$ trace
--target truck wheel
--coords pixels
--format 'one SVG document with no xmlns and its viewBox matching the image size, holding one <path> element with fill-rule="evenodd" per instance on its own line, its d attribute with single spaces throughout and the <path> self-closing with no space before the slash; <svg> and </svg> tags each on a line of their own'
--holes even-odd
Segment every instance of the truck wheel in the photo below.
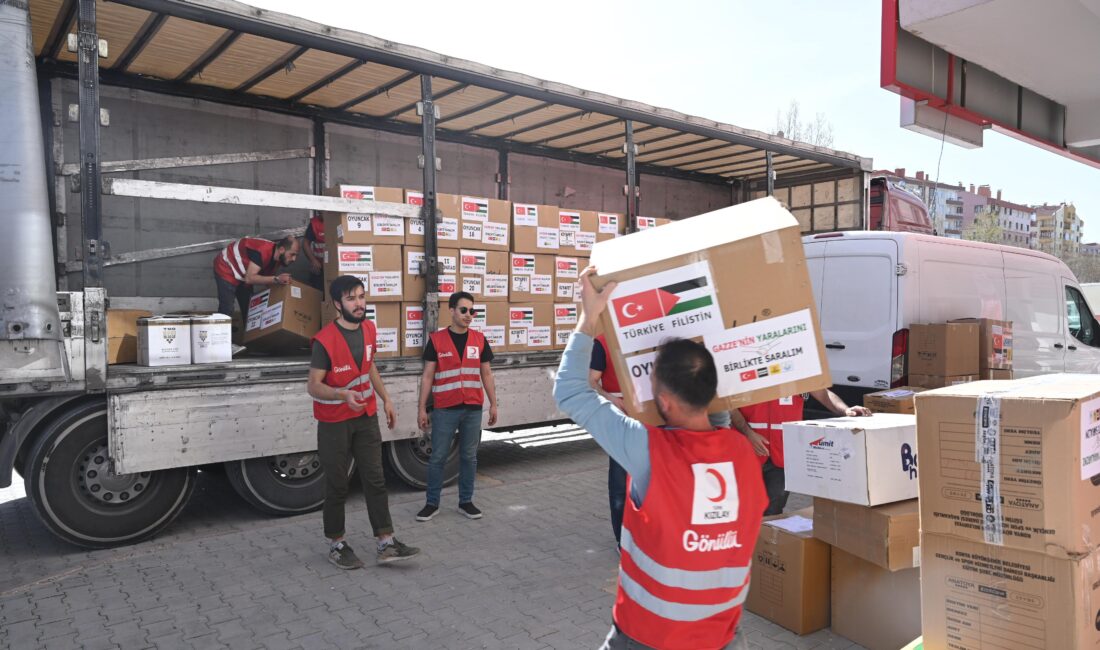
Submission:
<svg viewBox="0 0 1100 650">
<path fill-rule="evenodd" d="M 323 505 L 325 481 L 317 452 L 300 453 L 224 462 L 227 477 L 234 488 L 250 505 L 264 513 L 281 516 L 300 514 L 317 510 Z"/>
<path fill-rule="evenodd" d="M 47 424 L 32 447 L 26 459 L 25 488 L 40 519 L 57 536 L 76 545 L 91 548 L 103 548 L 136 542 L 153 536 L 170 524 L 181 512 L 194 490 L 196 475 L 194 468 L 182 468 L 123 475 L 113 473 L 108 455 L 106 405 L 100 402 L 89 402 L 77 405 Z"/>
<path fill-rule="evenodd" d="M 392 441 L 386 444 L 386 450 L 384 454 L 389 466 L 400 479 L 415 488 L 422 489 L 427 488 L 428 461 L 431 454 L 431 445 L 430 436 L 423 434 L 415 438 Z M 444 485 L 448 485 L 457 480 L 459 469 L 459 461 L 457 444 L 453 444 L 445 462 L 443 474 Z"/>
</svg>

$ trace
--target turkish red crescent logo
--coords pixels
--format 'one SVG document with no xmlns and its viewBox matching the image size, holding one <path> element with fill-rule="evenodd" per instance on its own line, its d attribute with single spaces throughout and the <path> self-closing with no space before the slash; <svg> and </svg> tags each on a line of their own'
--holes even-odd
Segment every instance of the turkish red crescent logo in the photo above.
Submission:
<svg viewBox="0 0 1100 650">
<path fill-rule="evenodd" d="M 716 470 L 712 468 L 707 468 L 706 473 L 714 478 L 717 483 L 720 491 L 716 497 L 707 497 L 709 501 L 716 503 L 723 501 L 726 497 L 727 488 L 725 480 L 721 474 Z"/>
</svg>

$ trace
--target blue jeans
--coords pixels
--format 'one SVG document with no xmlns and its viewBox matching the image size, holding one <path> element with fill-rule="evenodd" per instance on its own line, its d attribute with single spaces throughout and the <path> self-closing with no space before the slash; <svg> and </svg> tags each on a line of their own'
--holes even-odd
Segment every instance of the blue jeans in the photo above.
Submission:
<svg viewBox="0 0 1100 650">
<path fill-rule="evenodd" d="M 624 510 L 626 498 L 627 471 L 612 458 L 609 458 L 608 485 L 609 506 L 611 513 L 611 522 L 616 543 L 620 542 Z"/>
<path fill-rule="evenodd" d="M 426 501 L 428 505 L 439 506 L 443 481 L 443 470 L 457 431 L 459 439 L 460 470 L 459 475 L 459 504 L 471 502 L 473 498 L 477 460 L 477 452 L 481 437 L 482 409 L 445 408 L 433 410 L 431 414 L 431 437 L 432 451 L 428 466 L 428 483 Z"/>
</svg>

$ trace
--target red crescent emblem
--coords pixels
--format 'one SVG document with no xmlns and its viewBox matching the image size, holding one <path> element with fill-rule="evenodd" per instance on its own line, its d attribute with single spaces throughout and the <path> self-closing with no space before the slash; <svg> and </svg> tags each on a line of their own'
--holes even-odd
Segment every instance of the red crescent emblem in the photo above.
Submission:
<svg viewBox="0 0 1100 650">
<path fill-rule="evenodd" d="M 709 501 L 716 503 L 723 501 L 726 497 L 727 486 L 725 481 L 721 474 L 716 470 L 712 468 L 708 468 L 706 471 L 708 475 L 713 476 L 719 487 L 719 494 L 715 497 L 708 497 Z"/>
</svg>

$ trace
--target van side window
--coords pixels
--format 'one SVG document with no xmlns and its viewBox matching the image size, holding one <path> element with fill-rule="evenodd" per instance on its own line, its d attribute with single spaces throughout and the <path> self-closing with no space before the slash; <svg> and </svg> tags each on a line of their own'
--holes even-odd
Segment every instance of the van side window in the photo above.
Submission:
<svg viewBox="0 0 1100 650">
<path fill-rule="evenodd" d="M 1090 346 L 1098 346 L 1097 338 L 1100 334 L 1097 330 L 1097 324 L 1083 295 L 1074 287 L 1065 286 L 1066 298 L 1067 323 L 1070 334 L 1079 341 Z"/>
</svg>

